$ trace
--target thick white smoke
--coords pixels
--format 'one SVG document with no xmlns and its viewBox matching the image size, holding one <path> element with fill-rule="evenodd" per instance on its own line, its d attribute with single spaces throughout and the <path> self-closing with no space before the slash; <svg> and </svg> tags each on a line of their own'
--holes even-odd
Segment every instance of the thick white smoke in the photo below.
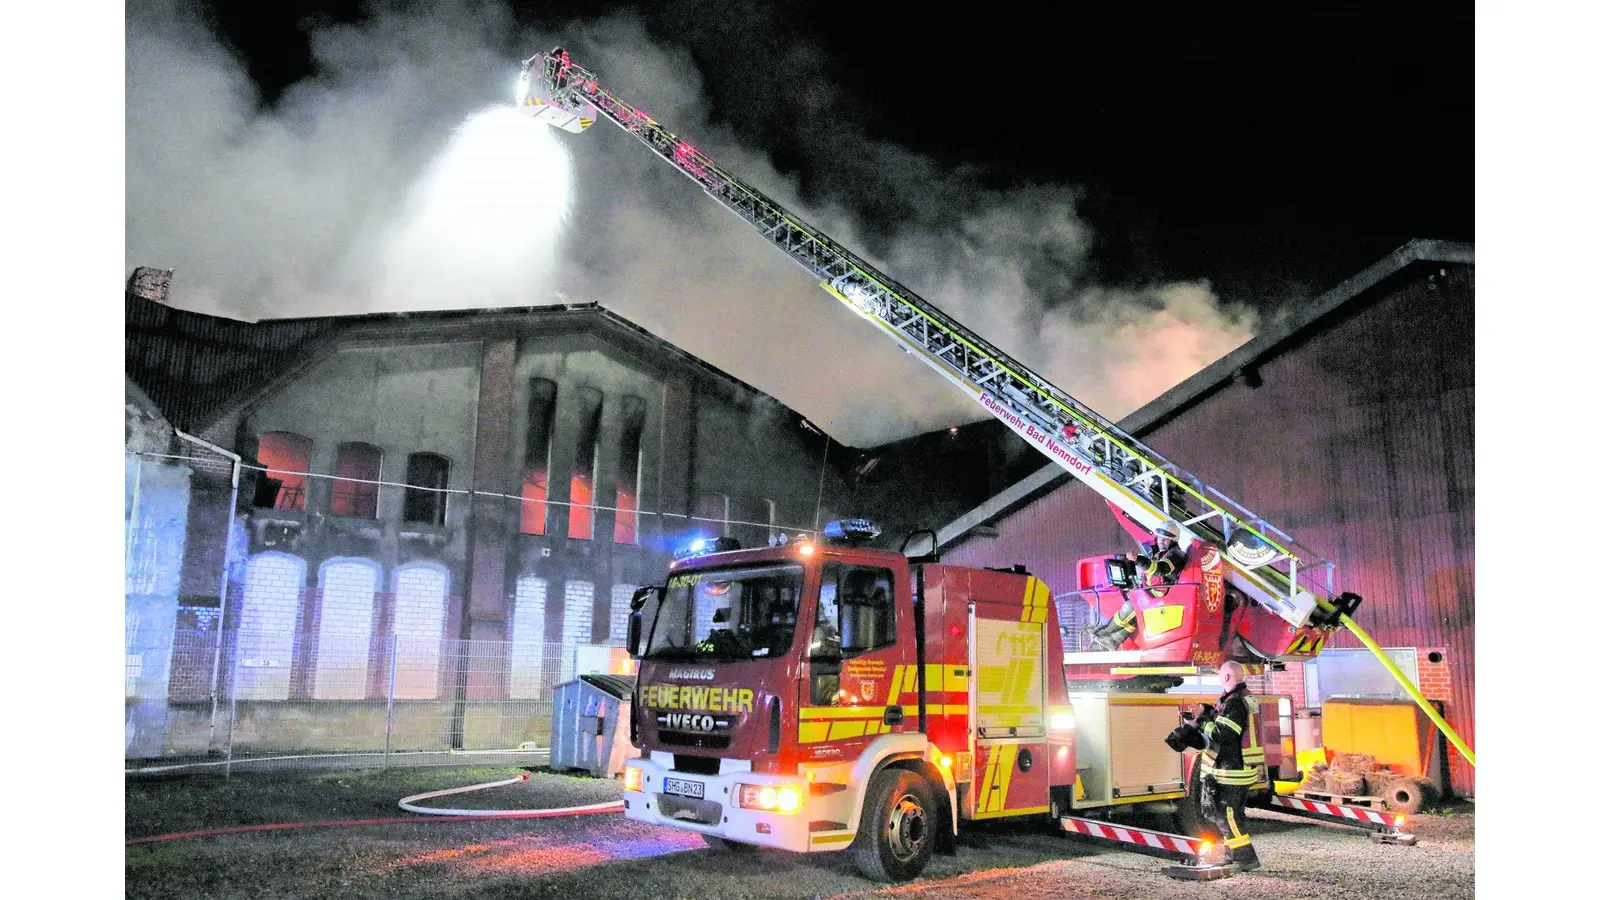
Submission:
<svg viewBox="0 0 1600 900">
<path fill-rule="evenodd" d="M 557 136 L 504 110 L 516 77 L 515 63 L 490 48 L 508 42 L 506 13 L 495 8 L 469 13 L 447 3 L 428 11 L 396 12 L 365 28 L 327 27 L 313 31 L 314 74 L 289 88 L 272 109 L 263 109 L 241 61 L 224 49 L 185 3 L 131 4 L 127 29 L 127 264 L 175 268 L 172 302 L 179 307 L 248 319 L 548 303 L 555 290 L 556 239 L 568 209 L 568 152 Z"/>
<path fill-rule="evenodd" d="M 516 34 L 499 6 L 445 4 L 423 12 L 393 12 L 361 26 L 313 31 L 317 71 L 263 111 L 241 66 L 207 31 L 171 8 L 131 10 L 128 26 L 128 265 L 176 266 L 174 305 L 243 318 L 328 315 L 382 310 L 537 305 L 568 299 L 597 301 L 675 345 L 771 394 L 847 445 L 868 446 L 987 417 L 980 407 L 821 290 L 810 276 L 632 138 L 602 121 L 581 135 L 516 132 L 516 124 L 472 116 L 510 99 L 518 59 L 560 42 L 610 87 L 715 159 L 1095 409 L 1116 419 L 1248 339 L 1255 323 L 1250 313 L 1223 305 L 1204 283 L 1094 284 L 1086 279 L 1094 234 L 1065 187 L 988 191 L 904 149 L 840 134 L 837 153 L 874 173 L 870 190 L 912 197 L 918 214 L 909 222 L 872 219 L 848 190 L 833 190 L 826 205 L 802 203 L 796 185 L 772 166 L 770 149 L 745 146 L 712 119 L 704 85 L 687 50 L 653 42 L 638 19 L 623 15 L 569 25 L 555 35 Z M 825 117 L 832 90 L 824 78 L 812 77 L 796 115 Z M 471 141 L 473 131 L 494 126 L 493 140 Z"/>
</svg>

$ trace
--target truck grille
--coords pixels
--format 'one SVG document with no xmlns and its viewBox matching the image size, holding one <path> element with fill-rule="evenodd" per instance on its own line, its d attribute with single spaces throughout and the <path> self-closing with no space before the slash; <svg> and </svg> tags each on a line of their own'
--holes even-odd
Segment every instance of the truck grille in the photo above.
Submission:
<svg viewBox="0 0 1600 900">
<path fill-rule="evenodd" d="M 720 824 L 722 816 L 722 804 L 717 802 L 661 794 L 655 797 L 660 813 L 667 818 L 685 820 L 708 825 Z"/>
<path fill-rule="evenodd" d="M 658 734 L 659 741 L 663 744 L 707 749 L 724 750 L 730 746 L 730 736 L 725 734 L 711 734 L 692 732 L 661 730 Z"/>
</svg>

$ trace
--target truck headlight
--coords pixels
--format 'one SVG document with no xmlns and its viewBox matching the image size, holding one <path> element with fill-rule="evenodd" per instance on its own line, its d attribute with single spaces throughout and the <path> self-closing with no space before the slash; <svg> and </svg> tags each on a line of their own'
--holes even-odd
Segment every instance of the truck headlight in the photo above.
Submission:
<svg viewBox="0 0 1600 900">
<path fill-rule="evenodd" d="M 643 784 L 643 774 L 641 769 L 630 766 L 625 766 L 623 774 L 624 790 L 637 792 L 642 790 Z"/>
<path fill-rule="evenodd" d="M 798 788 L 787 785 L 776 786 L 772 785 L 739 784 L 737 793 L 738 805 L 742 808 L 788 813 L 796 812 L 800 808 L 802 796 Z"/>
</svg>

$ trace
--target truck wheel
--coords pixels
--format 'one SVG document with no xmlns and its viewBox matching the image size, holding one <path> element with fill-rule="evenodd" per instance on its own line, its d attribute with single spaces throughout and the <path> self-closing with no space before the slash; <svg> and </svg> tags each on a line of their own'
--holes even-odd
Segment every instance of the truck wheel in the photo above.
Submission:
<svg viewBox="0 0 1600 900">
<path fill-rule="evenodd" d="M 1381 798 L 1390 812 L 1406 815 L 1416 814 L 1421 808 L 1423 803 L 1423 789 L 1416 780 L 1408 778 L 1395 778 L 1389 780 L 1382 791 Z"/>
<path fill-rule="evenodd" d="M 888 769 L 873 777 L 864 803 L 860 826 L 850 849 L 857 868 L 869 878 L 882 882 L 899 882 L 915 878 L 926 867 L 934 851 L 937 822 L 933 794 L 926 780 L 915 773 L 901 769 Z"/>
<path fill-rule="evenodd" d="M 702 838 L 710 850 L 746 854 L 758 852 L 761 848 L 760 846 L 726 839 L 718 836 L 702 834 Z"/>
</svg>

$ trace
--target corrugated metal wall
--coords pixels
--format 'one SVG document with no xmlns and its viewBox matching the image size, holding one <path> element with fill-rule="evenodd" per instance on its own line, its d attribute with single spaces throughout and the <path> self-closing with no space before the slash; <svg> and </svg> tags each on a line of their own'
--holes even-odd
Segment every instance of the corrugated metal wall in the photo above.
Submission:
<svg viewBox="0 0 1600 900">
<path fill-rule="evenodd" d="M 1418 263 L 1346 303 L 1328 318 L 1280 345 L 1277 356 L 1260 365 L 1261 385 L 1254 389 L 1236 380 L 1141 437 L 1147 443 L 1338 564 L 1338 587 L 1365 597 L 1356 618 L 1382 646 L 1442 648 L 1452 677 L 1445 715 L 1470 746 L 1474 744 L 1474 295 L 1472 266 Z M 999 538 L 973 537 L 948 550 L 946 561 L 972 565 L 1025 564 L 1059 593 L 1075 589 L 1075 562 L 1082 557 L 1131 549 L 1131 543 L 1098 497 L 1069 482 L 999 520 Z M 1452 751 L 1450 780 L 1457 791 L 1472 792 L 1473 768 Z M 1331 646 L 1360 647 L 1353 636 L 1341 632 Z"/>
</svg>

